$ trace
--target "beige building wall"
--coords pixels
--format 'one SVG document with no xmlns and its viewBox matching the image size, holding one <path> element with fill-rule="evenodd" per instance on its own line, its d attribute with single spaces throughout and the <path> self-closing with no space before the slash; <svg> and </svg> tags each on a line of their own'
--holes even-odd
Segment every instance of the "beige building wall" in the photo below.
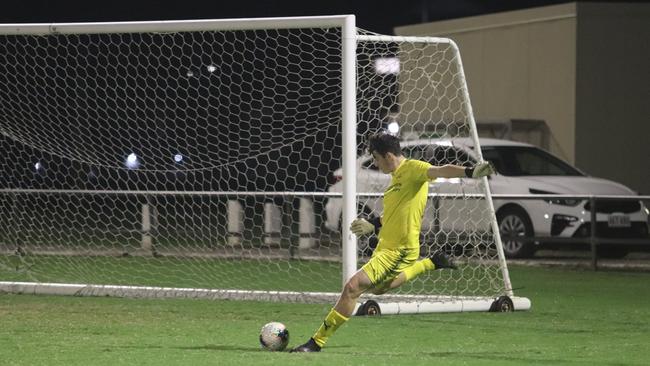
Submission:
<svg viewBox="0 0 650 366">
<path fill-rule="evenodd" d="M 551 132 L 551 151 L 573 163 L 575 156 L 575 123 L 576 5 L 571 3 L 554 6 L 400 27 L 395 29 L 395 35 L 415 35 L 449 37 L 456 42 L 460 51 L 476 120 L 488 120 L 517 118 L 546 120 Z"/>
<path fill-rule="evenodd" d="M 616 180 L 644 194 L 650 194 L 650 4 L 615 3 L 579 3 L 576 96 L 576 164 L 590 174 Z"/>
<path fill-rule="evenodd" d="M 475 115 L 477 121 L 486 120 L 520 118 L 545 120 L 551 131 L 550 150 L 576 165 L 589 174 L 618 181 L 641 193 L 650 195 L 650 4 L 617 2 L 605 3 L 579 2 L 395 28 L 396 35 L 419 35 L 449 37 L 459 45 Z"/>
</svg>

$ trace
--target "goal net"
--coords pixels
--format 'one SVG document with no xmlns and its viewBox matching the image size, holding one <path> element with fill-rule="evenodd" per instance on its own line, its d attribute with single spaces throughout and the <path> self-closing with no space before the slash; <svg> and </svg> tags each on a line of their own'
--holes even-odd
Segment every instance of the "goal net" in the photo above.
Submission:
<svg viewBox="0 0 650 366">
<path fill-rule="evenodd" d="M 365 138 L 371 133 L 400 126 L 406 156 L 436 163 L 472 164 L 481 159 L 479 149 L 461 150 L 455 141 L 476 142 L 475 129 L 458 51 L 448 39 L 380 36 L 355 28 L 352 16 L 163 22 L 0 25 L 0 171 L 0 278 L 3 291 L 94 295 L 252 299 L 279 301 L 333 302 L 343 283 L 372 253 L 373 238 L 357 241 L 347 228 L 354 217 L 381 214 L 381 181 L 374 178 L 372 164 L 364 160 Z M 370 297 L 399 312 L 424 311 L 424 303 L 441 302 L 448 309 L 473 310 L 470 300 L 483 306 L 501 295 L 513 296 L 497 232 L 486 180 L 459 180 L 432 183 L 423 225 L 422 256 L 441 249 L 453 254 L 460 264 L 459 271 L 436 271 L 419 278 L 390 295 Z M 347 179 L 338 181 L 341 167 Z"/>
</svg>

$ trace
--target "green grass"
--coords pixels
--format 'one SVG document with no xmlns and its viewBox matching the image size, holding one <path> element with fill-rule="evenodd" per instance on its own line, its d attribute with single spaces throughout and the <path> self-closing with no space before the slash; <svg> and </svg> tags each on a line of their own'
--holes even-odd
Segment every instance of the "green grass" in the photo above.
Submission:
<svg viewBox="0 0 650 366">
<path fill-rule="evenodd" d="M 330 365 L 425 365 L 494 364 L 521 365 L 540 364 L 597 365 L 646 365 L 650 356 L 650 273 L 587 272 L 552 269 L 512 267 L 511 274 L 518 295 L 529 297 L 534 305 L 531 311 L 505 314 L 483 313 L 409 315 L 366 318 L 354 318 L 341 328 L 321 354 L 267 353 L 259 348 L 257 338 L 259 329 L 266 322 L 274 320 L 286 323 L 291 333 L 291 346 L 310 337 L 330 307 L 317 305 L 224 301 L 58 297 L 0 294 L 0 363 L 4 365 L 261 365 L 283 364 Z"/>
<path fill-rule="evenodd" d="M 169 257 L 134 257 L 30 255 L 22 256 L 0 256 L 0 278 L 4 281 L 32 281 L 62 283 L 79 283 L 129 285 L 210 288 L 264 290 L 273 284 L 274 290 L 289 291 L 336 291 L 340 288 L 340 263 L 320 261 L 276 260 L 271 261 L 208 259 Z M 263 274 L 255 282 L 246 281 L 253 273 Z M 302 278 L 302 282 L 298 283 L 293 278 Z"/>
</svg>

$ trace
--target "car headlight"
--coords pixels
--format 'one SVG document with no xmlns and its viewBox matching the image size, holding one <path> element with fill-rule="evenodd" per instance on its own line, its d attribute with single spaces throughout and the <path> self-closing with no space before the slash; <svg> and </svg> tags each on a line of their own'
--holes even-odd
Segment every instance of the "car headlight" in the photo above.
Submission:
<svg viewBox="0 0 650 366">
<path fill-rule="evenodd" d="M 545 201 L 550 204 L 554 204 L 573 207 L 577 206 L 583 200 L 577 199 L 547 199 L 543 201 Z M 531 188 L 530 187 L 529 191 L 531 194 L 550 195 L 556 195 L 557 193 L 550 192 Z"/>
</svg>

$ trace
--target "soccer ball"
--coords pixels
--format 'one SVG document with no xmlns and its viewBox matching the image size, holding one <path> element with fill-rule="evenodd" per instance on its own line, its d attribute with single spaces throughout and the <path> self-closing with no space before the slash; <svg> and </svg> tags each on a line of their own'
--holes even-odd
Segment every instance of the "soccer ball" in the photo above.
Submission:
<svg viewBox="0 0 650 366">
<path fill-rule="evenodd" d="M 261 346 L 265 349 L 271 351 L 281 351 L 285 349 L 288 344 L 289 340 L 289 333 L 287 329 L 284 324 L 277 322 L 270 322 L 263 326 L 261 330 L 259 338 Z"/>
</svg>

